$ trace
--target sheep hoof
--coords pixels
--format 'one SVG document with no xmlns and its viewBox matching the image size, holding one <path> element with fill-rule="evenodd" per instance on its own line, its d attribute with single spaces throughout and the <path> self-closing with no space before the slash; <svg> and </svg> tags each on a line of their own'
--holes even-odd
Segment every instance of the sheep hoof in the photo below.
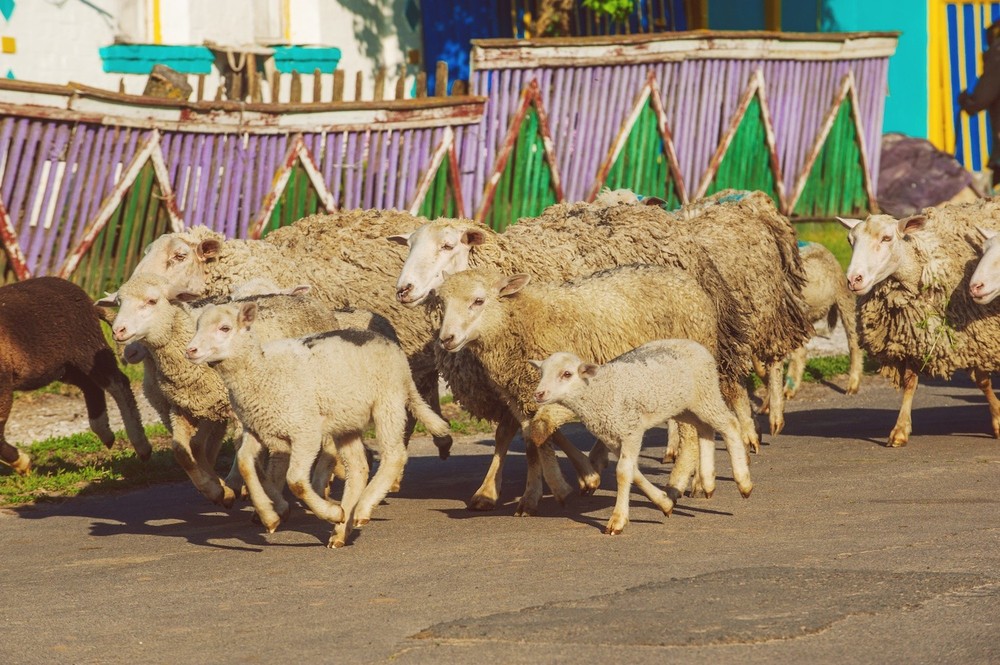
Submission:
<svg viewBox="0 0 1000 665">
<path fill-rule="evenodd" d="M 618 517 L 613 515 L 606 526 L 604 533 L 608 535 L 620 535 L 629 521 L 627 519 Z"/>
<path fill-rule="evenodd" d="M 236 496 L 232 489 L 226 486 L 223 486 L 223 493 L 221 498 L 219 502 L 224 508 L 229 509 L 234 505 L 235 500 Z"/>
<path fill-rule="evenodd" d="M 25 453 L 19 450 L 17 459 L 14 462 L 10 463 L 11 468 L 19 475 L 24 476 L 31 474 L 32 465 L 31 458 Z"/>
<path fill-rule="evenodd" d="M 468 504 L 468 509 L 476 511 L 493 511 L 496 507 L 496 499 L 480 495 L 474 495 Z"/>
<path fill-rule="evenodd" d="M 778 435 L 782 431 L 784 426 L 784 422 L 783 418 L 774 418 L 770 423 L 770 432 L 772 436 Z"/>
<path fill-rule="evenodd" d="M 748 484 L 743 486 L 739 486 L 739 490 L 742 497 L 745 499 L 750 497 L 753 488 L 753 484 Z"/>
<path fill-rule="evenodd" d="M 887 447 L 902 447 L 908 444 L 908 436 L 909 434 L 904 427 L 896 426 L 890 433 L 887 443 Z"/>
<path fill-rule="evenodd" d="M 441 437 L 434 437 L 433 442 L 438 449 L 439 459 L 446 460 L 450 455 L 450 450 L 453 444 L 453 438 L 449 435 Z"/>
<path fill-rule="evenodd" d="M 533 516 L 537 514 L 537 503 L 526 501 L 523 498 L 518 504 L 517 508 L 514 514 L 517 517 L 522 517 Z"/>
<path fill-rule="evenodd" d="M 714 494 L 715 490 L 714 488 L 710 490 L 704 490 L 704 495 L 706 499 L 711 499 Z"/>
<path fill-rule="evenodd" d="M 600 486 L 601 479 L 599 474 L 595 472 L 596 473 L 591 473 L 579 478 L 580 490 L 580 495 L 589 495 L 594 493 Z"/>
<path fill-rule="evenodd" d="M 370 521 L 370 517 L 358 517 L 355 521 L 353 526 L 357 528 L 367 525 Z"/>
<path fill-rule="evenodd" d="M 341 537 L 330 537 L 332 538 L 328 541 L 327 548 L 333 549 L 338 548 L 344 547 L 346 545 L 346 541 Z"/>
</svg>

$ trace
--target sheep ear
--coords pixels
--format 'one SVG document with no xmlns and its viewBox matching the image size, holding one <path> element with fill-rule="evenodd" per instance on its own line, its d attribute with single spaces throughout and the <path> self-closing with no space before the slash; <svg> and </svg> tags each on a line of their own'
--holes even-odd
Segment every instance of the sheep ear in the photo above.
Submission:
<svg viewBox="0 0 1000 665">
<path fill-rule="evenodd" d="M 852 229 L 863 221 L 859 219 L 849 218 L 836 217 L 837 220 L 844 226 L 849 229 Z"/>
<path fill-rule="evenodd" d="M 172 299 L 184 303 L 189 303 L 197 301 L 201 297 L 196 294 L 189 292 L 184 291 L 177 294 Z"/>
<path fill-rule="evenodd" d="M 977 225 L 976 227 L 979 232 L 985 239 L 989 239 L 995 237 L 998 233 L 998 231 Z"/>
<path fill-rule="evenodd" d="M 237 319 L 238 325 L 247 329 L 249 329 L 256 318 L 258 310 L 257 303 L 254 301 L 250 301 L 243 304 L 240 309 Z"/>
<path fill-rule="evenodd" d="M 105 307 L 119 306 L 117 290 L 116 292 L 106 292 L 104 296 L 96 301 L 95 300 L 95 305 Z"/>
<path fill-rule="evenodd" d="M 926 215 L 920 214 L 898 220 L 897 226 L 899 233 L 905 235 L 924 229 L 928 221 Z"/>
<path fill-rule="evenodd" d="M 284 295 L 295 296 L 305 295 L 311 291 L 312 287 L 310 284 L 301 284 L 285 290 L 282 292 Z"/>
<path fill-rule="evenodd" d="M 461 242 L 470 246 L 476 246 L 484 244 L 486 241 L 486 233 L 481 229 L 468 229 L 462 235 Z"/>
<path fill-rule="evenodd" d="M 520 291 L 530 280 L 530 275 L 523 273 L 500 279 L 497 284 L 500 296 L 504 297 L 512 295 Z"/>
<path fill-rule="evenodd" d="M 389 236 L 386 238 L 389 242 L 405 246 L 409 244 L 409 240 L 412 235 L 412 231 L 408 233 L 393 235 Z"/>
<path fill-rule="evenodd" d="M 582 363 L 578 369 L 578 374 L 587 381 L 594 378 L 599 374 L 599 365 L 588 363 Z"/>
<path fill-rule="evenodd" d="M 525 361 L 532 366 L 539 370 L 541 370 L 543 361 L 539 360 L 529 359 Z"/>
<path fill-rule="evenodd" d="M 206 239 L 199 243 L 196 250 L 198 257 L 203 260 L 209 260 L 217 257 L 221 249 L 221 243 L 216 239 Z"/>
</svg>

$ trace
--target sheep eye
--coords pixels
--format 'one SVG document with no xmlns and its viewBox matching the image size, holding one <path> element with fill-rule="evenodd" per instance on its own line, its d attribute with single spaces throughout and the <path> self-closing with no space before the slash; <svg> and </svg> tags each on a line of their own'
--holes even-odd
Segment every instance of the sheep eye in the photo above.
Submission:
<svg viewBox="0 0 1000 665">
<path fill-rule="evenodd" d="M 572 373 L 570 371 L 566 370 L 565 372 L 564 370 L 561 376 L 564 379 L 568 379 L 572 377 Z"/>
<path fill-rule="evenodd" d="M 227 325 L 224 325 L 219 327 L 219 331 L 225 333 L 227 333 L 231 331 L 231 327 Z"/>
<path fill-rule="evenodd" d="M 893 237 L 890 235 L 886 235 L 881 238 L 881 242 L 884 243 L 888 243 L 892 241 Z"/>
<path fill-rule="evenodd" d="M 449 243 L 446 243 L 442 244 L 441 249 L 445 251 L 450 251 L 454 249 L 454 245 Z"/>
<path fill-rule="evenodd" d="M 155 298 L 151 298 L 147 300 L 147 305 L 151 306 L 155 306 L 159 300 Z"/>
<path fill-rule="evenodd" d="M 479 307 L 485 304 L 485 299 L 481 297 L 480 297 L 473 299 L 473 306 Z"/>
</svg>

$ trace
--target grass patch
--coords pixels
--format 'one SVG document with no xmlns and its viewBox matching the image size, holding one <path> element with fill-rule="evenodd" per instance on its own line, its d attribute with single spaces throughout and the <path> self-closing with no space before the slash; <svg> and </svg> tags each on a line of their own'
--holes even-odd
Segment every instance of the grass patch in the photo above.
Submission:
<svg viewBox="0 0 1000 665">
<path fill-rule="evenodd" d="M 803 376 L 803 382 L 822 382 L 827 381 L 834 377 L 847 374 L 850 369 L 850 359 L 848 355 L 833 355 L 811 358 L 807 362 Z M 863 365 L 863 372 L 870 374 L 878 372 L 878 366 L 866 356 Z M 751 373 L 750 379 L 755 390 L 764 384 L 755 373 Z"/>
<path fill-rule="evenodd" d="M 152 484 L 185 480 L 187 476 L 173 458 L 168 431 L 160 424 L 145 427 L 153 449 L 152 457 L 146 462 L 140 461 L 122 431 L 117 433 L 117 441 L 112 449 L 107 449 L 94 434 L 87 432 L 64 437 L 55 437 L 32 444 L 24 449 L 32 458 L 34 471 L 28 476 L 19 476 L 6 466 L 0 466 L 0 506 L 7 507 L 45 501 L 60 500 L 75 496 L 146 487 Z M 225 475 L 233 459 L 232 441 L 226 441 L 216 467 Z"/>
<path fill-rule="evenodd" d="M 846 271 L 851 259 L 852 249 L 847 239 L 847 230 L 836 220 L 820 222 L 804 222 L 794 224 L 799 241 L 814 242 L 825 245 L 836 257 L 842 268 Z"/>
</svg>

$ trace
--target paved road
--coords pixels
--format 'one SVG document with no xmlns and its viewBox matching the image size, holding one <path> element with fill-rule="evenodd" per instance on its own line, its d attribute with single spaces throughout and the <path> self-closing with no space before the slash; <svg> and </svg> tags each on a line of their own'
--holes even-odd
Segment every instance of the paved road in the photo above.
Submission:
<svg viewBox="0 0 1000 665">
<path fill-rule="evenodd" d="M 904 450 L 880 446 L 894 421 L 899 397 L 878 378 L 869 378 L 860 395 L 849 399 L 831 386 L 815 386 L 790 406 L 786 434 L 771 438 L 751 465 L 756 490 L 749 500 L 740 499 L 719 446 L 720 487 L 712 499 L 685 500 L 668 520 L 639 494 L 633 494 L 633 521 L 619 538 L 600 533 L 613 505 L 614 473 L 605 471 L 605 489 L 560 508 L 547 496 L 538 517 L 516 519 L 511 513 L 523 482 L 524 458 L 519 449 L 511 455 L 503 484 L 504 504 L 493 513 L 470 513 L 464 506 L 488 464 L 489 442 L 463 442 L 445 463 L 437 459 L 428 441 L 417 441 L 401 494 L 392 495 L 354 544 L 338 551 L 326 550 L 327 526 L 300 510 L 288 525 L 269 537 L 251 523 L 246 505 L 229 514 L 211 508 L 185 483 L 105 497 L 79 498 L 59 505 L 0 512 L 0 555 L 7 571 L 0 586 L 0 663 L 322 663 L 526 663 L 627 662 L 1000 663 L 1000 443 L 985 434 L 989 419 L 982 397 L 968 382 L 920 386 L 914 436 Z M 663 432 L 654 432 L 642 463 L 652 481 L 665 483 L 668 470 L 657 463 Z M 571 437 L 589 447 L 589 436 L 575 428 Z"/>
</svg>

